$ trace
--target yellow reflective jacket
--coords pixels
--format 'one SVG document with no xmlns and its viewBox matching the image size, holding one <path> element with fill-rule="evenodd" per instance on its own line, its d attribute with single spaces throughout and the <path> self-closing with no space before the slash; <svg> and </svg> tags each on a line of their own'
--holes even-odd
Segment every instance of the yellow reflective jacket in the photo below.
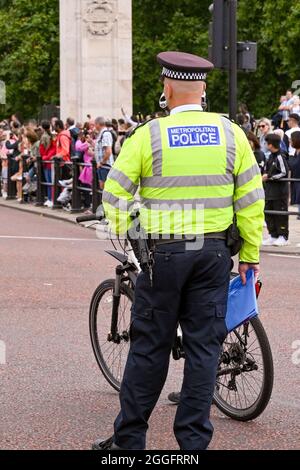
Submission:
<svg viewBox="0 0 300 470">
<path fill-rule="evenodd" d="M 240 254 L 240 260 L 246 262 L 258 262 L 264 219 L 264 195 L 260 171 L 251 148 L 243 131 L 228 119 L 217 114 L 192 111 L 187 111 L 151 121 L 136 129 L 133 135 L 126 140 L 119 156 L 108 177 L 103 195 L 103 202 L 106 215 L 114 232 L 120 235 L 126 233 L 131 222 L 130 215 L 134 202 L 134 196 L 140 186 L 140 217 L 142 225 L 148 234 L 173 234 L 196 235 L 226 230 L 232 223 L 234 211 L 237 216 L 237 224 L 244 242 Z"/>
</svg>

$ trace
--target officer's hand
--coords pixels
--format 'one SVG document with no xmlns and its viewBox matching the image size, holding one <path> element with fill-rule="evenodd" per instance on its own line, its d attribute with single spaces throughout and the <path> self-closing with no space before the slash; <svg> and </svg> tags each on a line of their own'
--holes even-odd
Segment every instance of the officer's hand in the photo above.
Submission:
<svg viewBox="0 0 300 470">
<path fill-rule="evenodd" d="M 268 174 L 263 174 L 262 177 L 262 181 L 264 182 L 268 180 Z"/>
<path fill-rule="evenodd" d="M 241 277 L 242 283 L 244 286 L 246 283 L 246 274 L 249 269 L 253 269 L 254 272 L 255 282 L 256 283 L 258 279 L 260 271 L 260 265 L 258 264 L 242 263 L 244 264 L 239 264 L 239 268 L 238 270 Z"/>
</svg>

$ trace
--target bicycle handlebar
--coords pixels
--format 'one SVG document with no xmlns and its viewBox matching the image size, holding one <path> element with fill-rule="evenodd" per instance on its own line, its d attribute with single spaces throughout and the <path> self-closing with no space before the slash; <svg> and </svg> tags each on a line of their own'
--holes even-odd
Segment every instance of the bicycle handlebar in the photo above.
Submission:
<svg viewBox="0 0 300 470">
<path fill-rule="evenodd" d="M 88 215 L 80 216 L 76 218 L 76 222 L 79 224 L 80 223 L 94 221 L 102 221 L 104 217 L 102 216 L 98 216 L 94 214 L 90 215 Z"/>
</svg>

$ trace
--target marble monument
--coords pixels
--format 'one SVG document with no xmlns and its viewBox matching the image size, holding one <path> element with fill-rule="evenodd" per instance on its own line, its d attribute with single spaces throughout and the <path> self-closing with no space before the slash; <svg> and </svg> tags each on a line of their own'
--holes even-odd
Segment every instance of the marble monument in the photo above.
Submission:
<svg viewBox="0 0 300 470">
<path fill-rule="evenodd" d="M 124 107 L 128 114 L 132 114 L 132 0 L 60 0 L 60 92 L 61 118 L 65 119 L 70 116 L 81 122 L 87 120 L 88 113 L 94 118 L 98 116 L 104 116 L 108 118 L 121 117 L 121 107 Z"/>
</svg>

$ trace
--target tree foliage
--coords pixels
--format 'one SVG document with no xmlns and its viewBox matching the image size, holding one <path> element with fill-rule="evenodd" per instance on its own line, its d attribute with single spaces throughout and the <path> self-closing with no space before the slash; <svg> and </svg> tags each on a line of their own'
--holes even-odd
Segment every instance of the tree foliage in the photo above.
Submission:
<svg viewBox="0 0 300 470">
<path fill-rule="evenodd" d="M 249 2 L 249 0 L 238 0 L 238 39 L 258 42 L 258 71 L 249 73 L 238 72 L 238 96 L 240 102 L 246 102 L 251 110 L 256 116 L 269 115 L 278 107 L 279 96 L 292 86 L 293 81 L 300 79 L 300 63 L 299 59 L 300 43 L 300 30 L 298 26 L 300 17 L 300 2 L 289 2 L 285 0 L 265 0 L 261 2 Z M 180 50 L 207 56 L 208 42 L 208 25 L 211 18 L 208 8 L 212 0 L 173 0 L 169 1 L 149 0 L 133 0 L 134 26 L 134 92 L 135 110 L 147 112 L 157 109 L 157 101 L 162 87 L 157 80 L 159 69 L 155 61 L 155 56 L 158 52 L 169 49 Z M 228 86 L 227 73 L 215 70 L 208 78 L 208 94 L 211 110 L 225 113 L 228 109 Z"/>
<path fill-rule="evenodd" d="M 59 0 L 0 0 L 0 79 L 6 83 L 7 91 L 7 104 L 5 112 L 21 111 L 25 117 L 35 116 L 43 103 L 59 103 Z M 285 0 L 265 0 L 261 2 L 238 0 L 238 40 L 249 40 L 258 42 L 258 71 L 249 73 L 238 73 L 239 101 L 247 103 L 250 109 L 257 117 L 271 114 L 278 105 L 278 98 L 295 80 L 300 79 L 300 30 L 298 26 L 300 17 L 300 1 L 292 2 Z M 133 32 L 134 104 L 135 112 L 150 113 L 158 109 L 158 100 L 162 90 L 162 85 L 159 81 L 160 70 L 155 57 L 162 50 L 180 50 L 207 56 L 208 42 L 208 25 L 211 18 L 208 8 L 212 0 L 133 0 Z M 208 78 L 208 94 L 211 111 L 226 112 L 228 97 L 227 73 L 216 70 Z"/>
<path fill-rule="evenodd" d="M 0 79 L 6 83 L 6 96 L 7 104 L 5 112 L 8 113 L 18 111 L 27 117 L 36 115 L 42 104 L 51 102 L 58 103 L 59 99 L 59 9 L 58 0 L 2 0 L 0 4 L 0 28 L 1 32 L 0 43 Z"/>
</svg>

